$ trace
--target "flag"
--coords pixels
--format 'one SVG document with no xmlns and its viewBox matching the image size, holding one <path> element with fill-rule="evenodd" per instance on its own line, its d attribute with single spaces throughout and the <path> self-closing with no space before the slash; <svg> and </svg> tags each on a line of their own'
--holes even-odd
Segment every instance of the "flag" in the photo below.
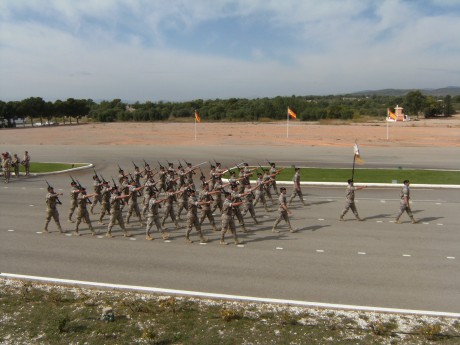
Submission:
<svg viewBox="0 0 460 345">
<path fill-rule="evenodd" d="M 361 159 L 359 149 L 357 143 L 355 143 L 354 146 L 354 151 L 355 159 L 358 164 L 362 164 L 365 162 Z"/>
<path fill-rule="evenodd" d="M 198 111 L 195 111 L 195 118 L 196 122 L 198 122 L 199 123 L 201 119 L 200 118 L 199 113 L 198 115 Z"/>
<path fill-rule="evenodd" d="M 288 108 L 288 116 L 294 119 L 296 119 L 296 114 L 289 106 Z"/>
<path fill-rule="evenodd" d="M 391 111 L 387 108 L 387 121 L 397 121 L 397 117 L 395 113 Z"/>
</svg>

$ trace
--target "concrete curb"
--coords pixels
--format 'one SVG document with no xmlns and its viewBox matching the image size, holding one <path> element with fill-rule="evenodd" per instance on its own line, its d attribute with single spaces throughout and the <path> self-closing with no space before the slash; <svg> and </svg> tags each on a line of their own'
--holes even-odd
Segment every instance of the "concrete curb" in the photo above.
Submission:
<svg viewBox="0 0 460 345">
<path fill-rule="evenodd" d="M 63 170 L 59 171 L 44 173 L 32 173 L 29 175 L 34 176 L 40 176 L 53 175 L 70 172 L 75 171 L 83 170 L 88 169 L 93 167 L 95 166 L 91 163 L 72 163 L 75 164 L 85 164 L 84 166 L 80 167 Z M 70 163 L 64 162 L 43 162 L 46 163 L 57 163 L 68 164 Z"/>
</svg>

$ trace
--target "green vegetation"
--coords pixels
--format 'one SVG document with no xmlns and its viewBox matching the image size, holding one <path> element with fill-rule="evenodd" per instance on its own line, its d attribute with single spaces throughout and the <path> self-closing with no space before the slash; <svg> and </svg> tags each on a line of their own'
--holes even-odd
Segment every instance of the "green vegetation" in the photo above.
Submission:
<svg viewBox="0 0 460 345">
<path fill-rule="evenodd" d="M 419 170 L 391 169 L 363 169 L 356 165 L 354 179 L 356 183 L 391 183 L 396 180 L 400 183 L 406 179 L 410 180 L 412 184 L 443 184 L 460 185 L 460 171 Z M 345 182 L 351 178 L 352 169 L 331 169 L 309 168 L 301 168 L 301 181 L 326 182 Z M 275 178 L 280 181 L 291 181 L 294 175 L 294 168 L 286 168 Z M 259 167 L 259 172 L 261 171 Z"/>
<path fill-rule="evenodd" d="M 387 108 L 394 108 L 397 104 L 405 108 L 405 113 L 417 118 L 422 113 L 425 117 L 442 116 L 450 116 L 460 109 L 460 95 L 435 96 L 425 95 L 418 89 L 397 95 L 370 94 L 356 94 L 317 96 L 313 95 L 250 99 L 238 98 L 207 100 L 200 99 L 183 102 L 151 102 L 127 104 L 118 99 L 97 103 L 90 99 L 83 99 L 79 100 L 71 98 L 64 101 L 46 102 L 41 97 L 32 97 L 19 101 L 4 102 L 0 100 L 0 120 L 4 122 L 3 126 L 10 127 L 15 125 L 13 120 L 28 117 L 31 123 L 35 124 L 33 119 L 38 119 L 40 123 L 71 123 L 73 118 L 77 123 L 83 116 L 91 120 L 101 122 L 128 121 L 161 121 L 172 120 L 181 121 L 185 120 L 192 121 L 194 117 L 194 111 L 198 110 L 203 121 L 269 121 L 286 119 L 288 106 L 297 113 L 297 119 L 301 121 L 315 121 L 331 119 L 358 119 L 363 116 L 369 116 L 382 119 L 387 115 Z"/>
<path fill-rule="evenodd" d="M 0 343 L 17 344 L 214 344 L 382 344 L 457 344 L 460 336 L 460 324 L 458 320 L 421 316 L 408 316 L 281 306 L 277 305 L 204 300 L 126 292 L 97 290 L 6 280 L 0 280 Z M 108 307 L 114 313 L 107 312 L 103 315 L 103 307 Z"/>
<path fill-rule="evenodd" d="M 35 162 L 31 162 L 30 167 L 30 172 L 33 173 L 47 173 L 60 171 L 67 170 L 73 168 L 82 167 L 86 165 L 82 164 L 78 164 L 60 163 L 47 163 Z M 25 172 L 24 168 L 21 164 L 20 170 L 21 174 Z"/>
</svg>

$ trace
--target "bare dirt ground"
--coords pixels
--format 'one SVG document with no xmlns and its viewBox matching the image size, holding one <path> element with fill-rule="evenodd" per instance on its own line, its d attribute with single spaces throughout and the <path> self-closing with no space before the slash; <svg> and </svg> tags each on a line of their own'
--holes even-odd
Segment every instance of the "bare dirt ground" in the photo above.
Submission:
<svg viewBox="0 0 460 345">
<path fill-rule="evenodd" d="M 460 147 L 460 114 L 448 119 L 424 119 L 402 123 L 392 123 L 372 122 L 360 123 L 333 121 L 326 123 L 306 123 L 291 120 L 288 127 L 286 121 L 263 123 L 207 123 L 203 121 L 195 126 L 194 123 L 90 123 L 78 125 L 8 129 L 0 131 L 0 145 L 147 145 L 203 146 L 220 145 L 260 145 L 283 146 L 287 145 L 320 146 L 348 146 L 355 140 L 367 146 L 382 147 Z"/>
</svg>

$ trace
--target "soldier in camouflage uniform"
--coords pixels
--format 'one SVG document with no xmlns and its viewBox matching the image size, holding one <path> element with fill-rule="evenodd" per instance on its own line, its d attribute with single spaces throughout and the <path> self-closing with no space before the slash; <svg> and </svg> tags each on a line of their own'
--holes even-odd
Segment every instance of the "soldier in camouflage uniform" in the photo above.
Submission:
<svg viewBox="0 0 460 345">
<path fill-rule="evenodd" d="M 158 188 L 160 192 L 162 191 L 166 192 L 166 181 L 168 174 L 165 168 L 166 167 L 160 166 L 159 177 L 159 181 Z"/>
<path fill-rule="evenodd" d="M 291 226 L 290 219 L 289 221 L 289 216 L 291 213 L 286 202 L 286 188 L 281 186 L 280 190 L 280 194 L 278 199 L 279 205 L 279 210 L 278 208 L 279 214 L 277 219 L 276 219 L 272 229 L 272 232 L 276 232 L 277 233 L 279 232 L 276 228 L 279 223 L 284 219 L 287 224 L 288 224 L 290 232 L 294 232 L 294 231 Z"/>
<path fill-rule="evenodd" d="M 411 210 L 410 203 L 410 182 L 409 180 L 405 180 L 402 188 L 400 194 L 400 210 L 396 218 L 395 223 L 397 224 L 401 224 L 400 218 L 404 212 L 407 212 L 411 220 L 412 224 L 416 224 L 419 221 L 415 219 Z"/>
<path fill-rule="evenodd" d="M 25 151 L 25 153 L 23 159 L 21 163 L 24 166 L 25 170 L 25 176 L 30 176 L 30 156 L 28 152 L 29 151 Z"/>
<path fill-rule="evenodd" d="M 70 207 L 68 215 L 68 222 L 73 223 L 72 218 L 74 212 L 78 205 L 77 201 L 80 191 L 75 181 L 73 181 L 71 182 L 70 201 Z"/>
<path fill-rule="evenodd" d="M 355 203 L 354 198 L 355 200 L 355 191 L 367 188 L 367 186 L 354 187 L 353 183 L 353 179 L 349 179 L 348 181 L 348 185 L 346 191 L 346 201 L 345 206 L 340 216 L 340 221 L 344 221 L 344 215 L 349 211 L 347 210 L 351 209 L 355 216 L 357 220 L 362 221 L 364 220 L 359 217 L 359 216 Z"/>
<path fill-rule="evenodd" d="M 214 199 L 212 204 L 212 208 L 211 212 L 214 213 L 219 207 L 219 211 L 222 212 L 223 202 L 222 198 L 222 194 L 225 190 L 225 188 L 230 184 L 228 183 L 223 184 L 223 182 L 221 176 L 218 176 L 215 182 L 213 190 L 219 192 L 215 194 Z"/>
<path fill-rule="evenodd" d="M 298 196 L 304 206 L 308 205 L 304 202 L 300 182 L 300 168 L 295 168 L 295 174 L 292 181 L 293 181 L 293 192 L 291 196 L 289 201 L 289 205 L 291 205 L 293 200 L 296 196 Z"/>
<path fill-rule="evenodd" d="M 111 189 L 109 185 L 108 181 L 103 181 L 103 185 L 101 191 L 101 210 L 99 220 L 99 224 L 103 225 L 103 218 L 107 212 L 109 216 L 110 214 L 110 205 Z"/>
<path fill-rule="evenodd" d="M 150 175 L 148 179 L 145 183 L 143 191 L 143 202 L 142 215 L 146 215 L 148 208 L 149 201 L 153 193 L 157 191 L 156 184 L 160 183 L 158 182 L 160 181 L 155 182 L 152 175 Z"/>
<path fill-rule="evenodd" d="M 131 236 L 127 231 L 125 227 L 120 205 L 123 201 L 123 199 L 129 198 L 129 195 L 120 195 L 117 186 L 113 186 L 111 190 L 112 194 L 110 200 L 111 210 L 110 221 L 108 226 L 108 230 L 105 237 L 112 237 L 111 231 L 116 222 L 117 222 L 124 232 L 124 237 L 129 237 Z"/>
<path fill-rule="evenodd" d="M 219 191 L 209 191 L 209 185 L 208 183 L 204 183 L 203 188 L 200 193 L 199 198 L 200 202 L 204 202 L 202 205 L 201 210 L 200 220 L 199 222 L 201 226 L 207 217 L 215 231 L 219 231 L 218 230 L 215 223 L 214 217 L 213 217 L 210 204 L 211 204 L 213 199 L 212 195 L 219 193 Z"/>
<path fill-rule="evenodd" d="M 196 174 L 193 167 L 192 168 L 192 163 L 187 162 L 187 167 L 185 171 L 186 175 L 186 183 L 191 186 L 190 187 L 191 189 L 195 189 L 195 183 L 194 185 L 193 175 L 195 175 Z"/>
<path fill-rule="evenodd" d="M 270 168 L 269 173 L 272 180 L 271 185 L 270 183 L 269 187 L 272 186 L 274 191 L 275 191 L 276 195 L 279 195 L 276 182 L 276 175 L 278 175 L 281 171 L 283 169 L 276 169 L 276 165 L 274 162 L 270 162 Z"/>
<path fill-rule="evenodd" d="M 14 170 L 15 176 L 17 178 L 19 178 L 19 170 L 21 162 L 17 154 L 15 153 L 11 161 L 11 165 Z"/>
<path fill-rule="evenodd" d="M 133 213 L 134 212 L 138 218 L 142 226 L 146 225 L 145 224 L 142 219 L 142 218 L 139 206 L 137 201 L 138 195 L 140 192 L 144 187 L 143 186 L 137 187 L 136 185 L 136 181 L 133 180 L 129 185 L 128 190 L 128 211 L 126 217 L 126 224 L 129 224 L 130 219 Z"/>
<path fill-rule="evenodd" d="M 261 173 L 258 173 L 258 178 L 256 181 L 256 193 L 254 203 L 254 207 L 258 204 L 259 200 L 261 201 L 264 207 L 266 212 L 271 212 L 272 210 L 268 208 L 268 206 L 265 197 L 265 187 L 269 182 L 270 184 L 270 180 L 264 181 Z"/>
<path fill-rule="evenodd" d="M 232 190 L 231 194 L 233 203 L 238 203 L 244 201 L 241 199 L 250 193 L 240 193 L 239 191 L 239 187 L 237 184 L 233 185 L 232 186 Z M 239 206 L 235 206 L 233 210 L 233 214 L 238 218 L 239 224 L 242 228 L 243 232 L 248 232 L 248 231 L 245 226 L 244 220 Z M 250 185 L 248 182 L 245 186 Z M 243 192 L 245 188 L 243 186 Z M 244 179 L 243 182 L 245 182 Z"/>
<path fill-rule="evenodd" d="M 79 226 L 83 218 L 87 225 L 88 223 L 89 228 L 92 233 L 93 237 L 96 234 L 92 226 L 88 211 L 86 207 L 87 203 L 91 203 L 92 202 L 88 199 L 93 196 L 94 198 L 95 194 L 86 194 L 86 189 L 83 187 L 80 188 L 80 194 L 79 192 L 77 202 L 78 204 L 76 225 L 74 233 L 75 235 L 80 236 L 79 230 Z"/>
<path fill-rule="evenodd" d="M 11 176 L 11 170 L 10 172 L 11 166 L 11 159 L 8 153 L 8 152 L 2 154 L 3 156 L 2 165 L 4 177 L 4 183 L 8 184 Z"/>
<path fill-rule="evenodd" d="M 253 201 L 255 197 L 253 193 L 253 191 L 257 189 L 257 186 L 251 188 L 251 186 L 250 185 L 246 185 L 244 192 L 245 196 L 245 201 L 243 210 L 242 215 L 243 217 L 249 212 L 251 216 L 256 224 L 260 224 L 256 218 L 254 206 Z"/>
<path fill-rule="evenodd" d="M 94 211 L 94 207 L 99 203 L 100 205 L 102 202 L 102 196 L 101 192 L 103 187 L 103 183 L 102 182 L 97 175 L 93 175 L 93 192 L 95 195 L 95 196 L 91 205 L 90 210 L 91 214 L 95 215 Z"/>
<path fill-rule="evenodd" d="M 198 201 L 195 190 L 191 189 L 189 192 L 190 196 L 188 202 L 187 224 L 186 239 L 188 243 L 194 242 L 189 238 L 193 225 L 200 236 L 201 243 L 206 243 L 207 239 L 203 236 L 200 223 L 198 217 L 197 208 L 202 206 L 206 204 L 209 206 L 210 201 Z"/>
<path fill-rule="evenodd" d="M 234 238 L 234 241 L 236 245 L 244 243 L 239 241 L 237 235 L 235 225 L 233 218 L 233 210 L 243 204 L 243 201 L 237 202 L 232 202 L 232 198 L 231 193 L 225 191 L 225 200 L 223 204 L 222 217 L 222 226 L 220 244 L 224 245 L 228 244 L 225 241 L 225 234 L 229 228 Z"/>
<path fill-rule="evenodd" d="M 165 208 L 161 223 L 163 227 L 167 218 L 170 217 L 173 222 L 174 222 L 176 229 L 179 229 L 180 227 L 178 220 L 176 218 L 174 207 L 174 203 L 176 200 L 176 195 L 182 192 L 181 191 L 181 190 L 175 192 L 172 185 L 171 184 L 165 194 L 166 201 L 165 204 Z"/>
<path fill-rule="evenodd" d="M 188 200 L 190 196 L 189 191 L 192 186 L 190 185 L 185 184 L 180 187 L 179 191 L 180 191 L 178 198 L 178 206 L 177 219 L 180 220 L 182 211 L 185 210 L 186 213 L 188 209 Z"/>
<path fill-rule="evenodd" d="M 165 240 L 169 238 L 169 236 L 164 230 L 161 225 L 160 221 L 159 212 L 160 203 L 165 201 L 167 198 L 161 199 L 157 199 L 155 190 L 153 191 L 149 200 L 148 205 L 148 215 L 146 229 L 146 240 L 153 240 L 153 238 L 150 234 L 151 227 L 155 224 L 157 229 L 161 234 L 163 239 Z"/>
<path fill-rule="evenodd" d="M 47 210 L 46 211 L 46 218 L 45 223 L 44 232 L 48 232 L 48 225 L 51 219 L 52 218 L 53 218 L 57 226 L 60 233 L 63 233 L 62 227 L 61 227 L 59 219 L 59 214 L 57 208 L 57 204 L 61 204 L 58 197 L 60 195 L 64 195 L 61 193 L 55 193 L 53 187 L 49 186 L 47 190 L 48 190 L 46 197 Z"/>
</svg>

